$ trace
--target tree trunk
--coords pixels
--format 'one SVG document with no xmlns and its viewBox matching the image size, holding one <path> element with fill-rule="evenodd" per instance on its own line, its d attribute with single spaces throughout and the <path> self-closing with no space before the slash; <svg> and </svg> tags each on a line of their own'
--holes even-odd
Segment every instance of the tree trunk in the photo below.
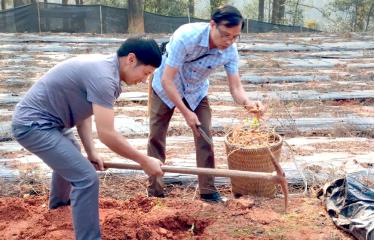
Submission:
<svg viewBox="0 0 375 240">
<path fill-rule="evenodd" d="M 279 4 L 278 17 L 278 23 L 283 23 L 284 18 L 285 14 L 285 4 L 286 0 L 279 0 Z"/>
<path fill-rule="evenodd" d="M 369 2 L 367 3 L 363 1 L 362 1 L 358 3 L 357 21 L 357 31 L 361 31 L 361 32 L 365 31 L 366 28 L 367 12 L 366 8 L 370 6 L 370 4 Z M 371 6 L 372 8 L 372 5 Z M 371 9 L 370 10 L 371 12 Z"/>
<path fill-rule="evenodd" d="M 298 9 L 299 3 L 300 0 L 297 0 L 295 7 L 295 10 L 293 14 L 293 26 L 295 26 L 297 18 L 298 13 Z"/>
<path fill-rule="evenodd" d="M 265 4 L 264 0 L 259 0 L 258 9 L 258 21 L 262 21 L 263 23 L 264 19 L 264 4 Z"/>
<path fill-rule="evenodd" d="M 353 21 L 353 31 L 356 32 L 357 30 L 357 28 L 358 24 L 357 26 L 358 14 L 358 4 L 355 3 L 355 15 Z"/>
<path fill-rule="evenodd" d="M 190 17 L 194 17 L 194 0 L 189 0 L 188 6 L 190 15 Z"/>
<path fill-rule="evenodd" d="M 267 22 L 270 22 L 271 18 L 271 14 L 272 10 L 271 8 L 272 4 L 272 0 L 268 0 L 268 15 Z"/>
<path fill-rule="evenodd" d="M 144 4 L 143 0 L 130 0 L 132 1 L 128 1 L 128 33 L 144 34 L 144 13 L 143 8 L 144 10 Z"/>
<path fill-rule="evenodd" d="M 161 0 L 156 0 L 156 8 L 155 6 L 156 10 L 157 15 L 158 14 L 162 14 L 161 9 L 162 11 L 162 5 Z"/>
<path fill-rule="evenodd" d="M 5 0 L 0 0 L 1 2 L 1 9 L 0 10 L 5 10 L 6 6 L 5 4 Z"/>
<path fill-rule="evenodd" d="M 374 7 L 374 3 L 372 3 L 371 7 L 368 13 L 366 23 L 365 31 L 368 31 L 369 21 L 370 23 L 371 18 L 374 14 L 373 11 Z"/>
<path fill-rule="evenodd" d="M 275 24 L 278 23 L 279 6 L 279 0 L 273 0 L 272 9 L 272 16 L 271 23 Z"/>
<path fill-rule="evenodd" d="M 219 7 L 225 3 L 225 1 L 223 0 L 210 0 L 210 4 L 211 12 L 210 12 L 212 15 L 213 11 L 214 11 Z"/>
</svg>

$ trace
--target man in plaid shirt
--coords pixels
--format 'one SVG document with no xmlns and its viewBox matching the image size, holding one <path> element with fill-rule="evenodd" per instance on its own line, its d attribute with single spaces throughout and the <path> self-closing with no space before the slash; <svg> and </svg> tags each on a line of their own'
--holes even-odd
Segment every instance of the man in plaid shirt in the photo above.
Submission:
<svg viewBox="0 0 375 240">
<path fill-rule="evenodd" d="M 197 125 L 212 139 L 210 131 L 211 125 L 211 110 L 207 96 L 209 83 L 207 77 L 217 68 L 223 65 L 226 71 L 231 94 L 235 102 L 244 106 L 249 109 L 255 109 L 260 112 L 264 111 L 261 102 L 253 102 L 248 99 L 240 81 L 238 70 L 238 54 L 235 42 L 239 36 L 244 25 L 243 17 L 236 7 L 226 5 L 216 10 L 213 14 L 209 23 L 197 23 L 185 24 L 175 31 L 166 47 L 166 52 L 163 57 L 161 66 L 155 72 L 152 83 L 150 115 L 150 132 L 148 142 L 148 155 L 159 159 L 164 162 L 166 157 L 165 152 L 166 136 L 170 120 L 176 107 L 180 110 L 186 121 L 193 131 L 194 135 L 196 151 L 197 167 L 215 168 L 213 146 L 201 137 Z M 223 200 L 214 185 L 214 176 L 199 176 L 200 199 L 212 202 L 222 202 Z M 149 177 L 148 196 L 164 197 L 163 185 L 160 178 Z"/>
</svg>

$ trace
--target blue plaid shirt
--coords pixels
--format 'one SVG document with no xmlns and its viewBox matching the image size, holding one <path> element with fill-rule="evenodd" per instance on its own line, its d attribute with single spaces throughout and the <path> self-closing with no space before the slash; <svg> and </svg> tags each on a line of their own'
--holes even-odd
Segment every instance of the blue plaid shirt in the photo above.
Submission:
<svg viewBox="0 0 375 240">
<path fill-rule="evenodd" d="M 238 54 L 236 45 L 234 44 L 223 50 L 215 49 L 209 49 L 209 36 L 210 28 L 209 23 L 192 23 L 183 25 L 175 31 L 166 47 L 167 54 L 164 54 L 161 66 L 155 71 L 152 84 L 153 89 L 162 100 L 169 108 L 173 108 L 175 105 L 167 96 L 161 84 L 161 80 L 166 64 L 174 68 L 178 68 L 178 72 L 175 77 L 174 82 L 181 97 L 185 98 L 191 109 L 195 110 L 199 103 L 208 93 L 209 82 L 207 78 L 215 69 L 221 66 L 225 68 L 227 75 L 238 74 Z M 197 60 L 196 59 L 204 55 L 204 57 Z"/>
</svg>

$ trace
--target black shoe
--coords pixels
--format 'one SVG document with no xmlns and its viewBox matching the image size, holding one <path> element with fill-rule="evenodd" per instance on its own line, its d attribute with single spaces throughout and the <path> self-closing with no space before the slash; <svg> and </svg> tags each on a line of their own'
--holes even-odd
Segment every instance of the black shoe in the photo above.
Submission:
<svg viewBox="0 0 375 240">
<path fill-rule="evenodd" d="M 165 198 L 165 194 L 163 193 L 152 193 L 148 191 L 147 194 L 148 197 L 154 197 L 161 198 Z"/>
<path fill-rule="evenodd" d="M 71 204 L 71 202 L 69 198 L 68 200 L 64 201 L 62 201 L 55 203 L 51 205 L 50 203 L 49 208 L 50 209 L 56 209 L 63 206 L 70 206 Z"/>
<path fill-rule="evenodd" d="M 217 192 L 213 193 L 207 194 L 200 194 L 201 200 L 208 202 L 215 203 L 223 203 L 227 200 L 226 199 L 221 197 L 221 195 Z"/>
</svg>

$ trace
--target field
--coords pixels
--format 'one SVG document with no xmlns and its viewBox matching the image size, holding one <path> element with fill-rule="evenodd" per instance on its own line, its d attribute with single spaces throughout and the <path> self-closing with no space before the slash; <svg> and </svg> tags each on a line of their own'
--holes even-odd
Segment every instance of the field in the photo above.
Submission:
<svg viewBox="0 0 375 240">
<path fill-rule="evenodd" d="M 245 34 L 239 39 L 240 71 L 243 85 L 250 99 L 260 100 L 267 105 L 266 124 L 284 137 L 284 144 L 280 163 L 286 173 L 291 194 L 289 212 L 283 213 L 283 200 L 279 192 L 273 199 L 252 196 L 236 199 L 232 196 L 229 178 L 216 178 L 221 193 L 230 199 L 226 204 L 208 204 L 199 200 L 195 175 L 166 174 L 164 180 L 168 188 L 166 199 L 146 198 L 146 176 L 140 171 L 110 169 L 99 174 L 101 182 L 100 215 L 103 239 L 333 239 L 352 239 L 352 237 L 336 228 L 329 217 L 321 201 L 315 197 L 316 191 L 326 183 L 352 172 L 363 171 L 367 173 L 367 182 L 373 187 L 373 155 L 374 44 L 372 35 L 352 33 L 341 34 L 321 33 L 269 33 L 265 34 Z M 58 62 L 77 55 L 94 53 L 113 54 L 127 35 L 59 34 L 0 34 L 0 239 L 74 239 L 69 207 L 49 211 L 47 207 L 49 186 L 50 170 L 42 161 L 22 148 L 10 135 L 11 118 L 14 107 L 33 83 Z M 232 128 L 248 120 L 249 116 L 242 107 L 235 104 L 230 95 L 224 69 L 218 69 L 210 78 L 209 97 L 213 114 L 212 129 L 214 137 L 216 168 L 228 168 L 224 145 L 225 134 Z M 147 105 L 147 83 L 134 86 L 123 86 L 123 92 L 116 103 L 116 129 L 141 151 L 146 152 L 148 128 Z M 195 153 L 193 136 L 181 114 L 176 110 L 170 125 L 167 141 L 167 165 L 195 167 Z M 94 143 L 106 161 L 128 161 L 113 153 L 96 138 Z M 168 35 L 149 35 L 159 42 L 168 39 Z"/>
</svg>

